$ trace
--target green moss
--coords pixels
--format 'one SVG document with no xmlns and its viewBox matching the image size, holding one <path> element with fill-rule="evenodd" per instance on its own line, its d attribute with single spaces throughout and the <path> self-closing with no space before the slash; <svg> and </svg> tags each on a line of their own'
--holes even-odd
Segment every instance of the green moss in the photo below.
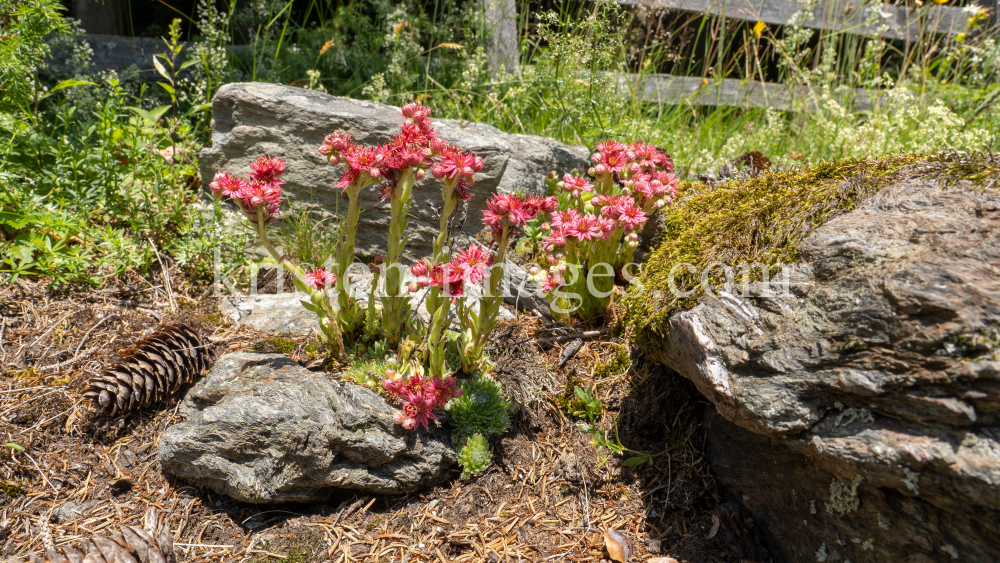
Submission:
<svg viewBox="0 0 1000 563">
<path fill-rule="evenodd" d="M 275 352 L 285 354 L 291 354 L 297 348 L 295 341 L 286 337 L 276 336 L 254 343 L 253 350 L 257 352 Z"/>
<path fill-rule="evenodd" d="M 643 293 L 623 300 L 627 308 L 625 325 L 635 337 L 649 330 L 663 335 L 670 314 L 676 310 L 693 307 L 704 293 L 700 281 L 702 273 L 712 263 L 734 265 L 737 284 L 760 278 L 760 268 L 751 269 L 748 276 L 737 266 L 743 263 L 773 266 L 800 261 L 797 247 L 812 231 L 833 218 L 853 210 L 893 180 L 900 169 L 918 160 L 913 155 L 896 155 L 877 160 L 848 160 L 821 163 L 807 169 L 771 172 L 711 187 L 701 184 L 682 184 L 677 203 L 662 210 L 664 229 L 659 246 L 653 251 L 638 278 L 643 284 Z M 707 278 L 715 288 L 726 277 L 721 267 L 714 267 Z M 687 297 L 677 297 L 668 284 L 674 270 L 673 286 L 681 293 L 693 292 Z"/>
<path fill-rule="evenodd" d="M 936 155 L 926 158 L 927 162 L 919 167 L 919 171 L 930 177 L 940 179 L 946 187 L 963 180 L 970 182 L 974 188 L 1000 188 L 1000 154 L 979 150 L 968 153 L 951 150 L 941 152 Z"/>
<path fill-rule="evenodd" d="M 863 342 L 859 340 L 854 340 L 849 338 L 840 348 L 841 351 L 847 353 L 851 353 L 864 351 L 869 349 L 869 346 Z"/>
<path fill-rule="evenodd" d="M 593 376 L 594 381 L 600 380 L 606 377 L 622 374 L 627 370 L 631 363 L 628 349 L 623 346 L 617 347 L 617 349 L 613 358 L 606 363 L 600 363 L 595 366 Z"/>
<path fill-rule="evenodd" d="M 317 557 L 325 553 L 326 547 L 325 541 L 321 535 L 313 531 L 307 531 L 292 536 L 284 537 L 264 543 L 260 546 L 260 550 L 281 554 L 286 557 L 278 558 L 263 554 L 250 559 L 250 563 L 305 563 L 309 561 L 315 561 Z"/>
<path fill-rule="evenodd" d="M 16 483 L 6 480 L 0 483 L 0 491 L 2 491 L 12 498 L 16 498 L 21 496 L 25 494 L 26 492 L 24 488 Z"/>
</svg>

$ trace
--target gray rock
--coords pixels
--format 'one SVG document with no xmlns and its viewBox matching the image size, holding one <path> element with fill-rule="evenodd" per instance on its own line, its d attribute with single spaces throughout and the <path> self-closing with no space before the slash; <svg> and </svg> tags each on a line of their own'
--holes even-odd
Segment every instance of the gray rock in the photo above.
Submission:
<svg viewBox="0 0 1000 563">
<path fill-rule="evenodd" d="M 768 529 L 777 561 L 838 560 L 899 560 L 904 552 L 913 561 L 992 561 L 1000 550 L 1000 278 L 1000 190 L 943 189 L 936 181 L 911 178 L 887 187 L 859 209 L 821 226 L 799 246 L 803 262 L 790 268 L 788 294 L 752 285 L 745 300 L 734 296 L 706 297 L 694 309 L 671 316 L 669 334 L 650 348 L 659 359 L 693 382 L 725 418 L 710 431 L 710 459 L 720 478 Z"/>
<path fill-rule="evenodd" d="M 505 295 L 505 302 L 518 310 L 534 311 L 547 318 L 554 319 L 550 306 L 537 284 L 527 278 L 527 271 L 512 262 L 506 262 L 507 268 L 505 275 L 509 277 L 509 294 Z"/>
<path fill-rule="evenodd" d="M 67 502 L 54 510 L 53 514 L 56 518 L 58 522 L 67 522 L 76 519 L 85 519 L 99 501 L 93 500 L 82 503 Z"/>
<path fill-rule="evenodd" d="M 212 145 L 200 152 L 201 174 L 206 188 L 216 172 L 226 170 L 236 173 L 247 173 L 250 160 L 265 153 L 284 159 L 288 166 L 282 178 L 288 182 L 283 187 L 294 210 L 306 205 L 320 214 L 329 215 L 344 211 L 347 201 L 333 185 L 340 179 L 343 166 L 332 167 L 317 150 L 325 136 L 337 130 L 351 134 L 358 142 L 369 144 L 386 142 L 397 131 L 402 119 L 397 108 L 375 103 L 337 97 L 306 89 L 262 83 L 236 83 L 221 87 L 213 100 Z M 473 234 L 482 230 L 481 213 L 491 192 L 536 191 L 544 189 L 544 176 L 551 171 L 566 171 L 587 165 L 588 150 L 583 147 L 566 145 L 543 137 L 508 134 L 488 125 L 444 119 L 435 121 L 440 137 L 464 149 L 473 151 L 485 160 L 485 169 L 477 176 L 463 232 Z M 440 202 L 440 185 L 429 175 L 414 188 L 408 232 L 410 239 L 404 258 L 410 260 L 429 255 L 438 229 L 438 221 L 424 201 Z M 373 187 L 363 192 L 361 200 L 362 211 L 356 246 L 359 255 L 385 254 L 387 228 L 389 219 L 387 204 L 374 208 L 379 199 Z"/>
<path fill-rule="evenodd" d="M 306 370 L 282 355 L 270 354 L 237 353 L 221 356 L 211 371 L 186 394 L 180 412 L 188 419 L 165 430 L 159 441 L 159 458 L 163 471 L 245 502 L 258 503 L 325 500 L 333 489 L 351 489 L 376 494 L 403 494 L 434 485 L 450 477 L 456 460 L 450 441 L 450 432 L 436 423 L 429 430 L 407 431 L 392 421 L 396 410 L 373 391 Z"/>
</svg>

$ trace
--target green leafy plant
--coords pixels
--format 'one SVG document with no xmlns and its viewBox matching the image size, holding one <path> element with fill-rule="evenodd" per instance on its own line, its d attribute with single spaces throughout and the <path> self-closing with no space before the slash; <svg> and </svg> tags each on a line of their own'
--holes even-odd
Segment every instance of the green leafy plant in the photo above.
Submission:
<svg viewBox="0 0 1000 563">
<path fill-rule="evenodd" d="M 468 479 L 483 472 L 488 466 L 492 460 L 492 454 L 487 440 L 482 434 L 476 433 L 466 439 L 465 444 L 457 448 L 458 457 L 458 461 L 463 470 L 461 475 L 461 479 Z"/>
<path fill-rule="evenodd" d="M 647 463 L 651 465 L 659 454 L 653 454 L 635 451 L 624 446 L 620 441 L 616 422 L 614 428 L 614 439 L 608 438 L 605 432 L 600 429 L 598 425 L 599 419 L 604 409 L 601 401 L 593 385 L 585 389 L 575 385 L 574 390 L 577 399 L 569 402 L 567 406 L 570 413 L 575 417 L 584 419 L 587 423 L 579 423 L 578 428 L 592 435 L 591 443 L 598 446 L 598 452 L 600 456 L 601 447 L 609 451 L 599 458 L 598 469 L 613 455 L 621 455 L 627 452 L 637 454 L 623 461 L 623 466 L 629 467 L 641 465 Z"/>
<path fill-rule="evenodd" d="M 462 392 L 461 396 L 451 400 L 447 407 L 452 427 L 453 437 L 468 437 L 477 434 L 487 436 L 505 433 L 510 425 L 510 418 L 516 410 L 516 404 L 504 400 L 502 385 L 489 375 L 478 375 L 459 382 Z"/>
</svg>

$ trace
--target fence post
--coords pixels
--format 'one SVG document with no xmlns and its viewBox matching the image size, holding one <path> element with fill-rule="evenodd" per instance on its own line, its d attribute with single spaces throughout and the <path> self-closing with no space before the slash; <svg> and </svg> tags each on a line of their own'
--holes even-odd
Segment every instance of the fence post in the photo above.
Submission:
<svg viewBox="0 0 1000 563">
<path fill-rule="evenodd" d="M 516 0 L 479 0 L 484 13 L 486 35 L 489 37 L 487 48 L 487 57 L 489 69 L 495 74 L 502 68 L 509 72 L 513 72 L 517 67 L 519 60 L 519 47 L 517 27 L 517 11 Z"/>
</svg>

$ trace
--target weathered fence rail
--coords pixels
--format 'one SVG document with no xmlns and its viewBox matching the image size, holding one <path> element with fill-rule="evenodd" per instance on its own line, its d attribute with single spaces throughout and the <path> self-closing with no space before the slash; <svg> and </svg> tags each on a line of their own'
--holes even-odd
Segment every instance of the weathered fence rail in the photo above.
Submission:
<svg viewBox="0 0 1000 563">
<path fill-rule="evenodd" d="M 784 111 L 811 108 L 795 103 L 804 101 L 810 93 L 809 87 L 798 85 L 788 85 L 748 80 L 733 79 L 711 80 L 694 77 L 683 77 L 664 74 L 643 75 L 619 75 L 619 91 L 632 93 L 644 101 L 671 105 L 684 104 L 710 106 L 725 106 L 755 108 L 769 108 Z M 854 89 L 844 93 L 838 92 L 835 97 L 839 102 L 861 110 L 871 109 L 872 101 L 865 90 Z"/>
<path fill-rule="evenodd" d="M 943 34 L 955 34 L 964 31 L 968 15 L 960 8 L 933 4 L 920 8 L 864 3 L 860 0 L 829 0 L 820 2 L 813 8 L 811 17 L 800 25 L 810 28 L 843 32 L 874 37 L 882 25 L 889 27 L 880 35 L 885 38 L 913 41 L 928 33 Z M 771 25 L 788 25 L 795 14 L 802 10 L 802 6 L 794 0 L 613 0 L 620 4 L 644 6 L 657 9 L 670 9 L 722 16 L 745 21 L 762 22 Z"/>
</svg>

